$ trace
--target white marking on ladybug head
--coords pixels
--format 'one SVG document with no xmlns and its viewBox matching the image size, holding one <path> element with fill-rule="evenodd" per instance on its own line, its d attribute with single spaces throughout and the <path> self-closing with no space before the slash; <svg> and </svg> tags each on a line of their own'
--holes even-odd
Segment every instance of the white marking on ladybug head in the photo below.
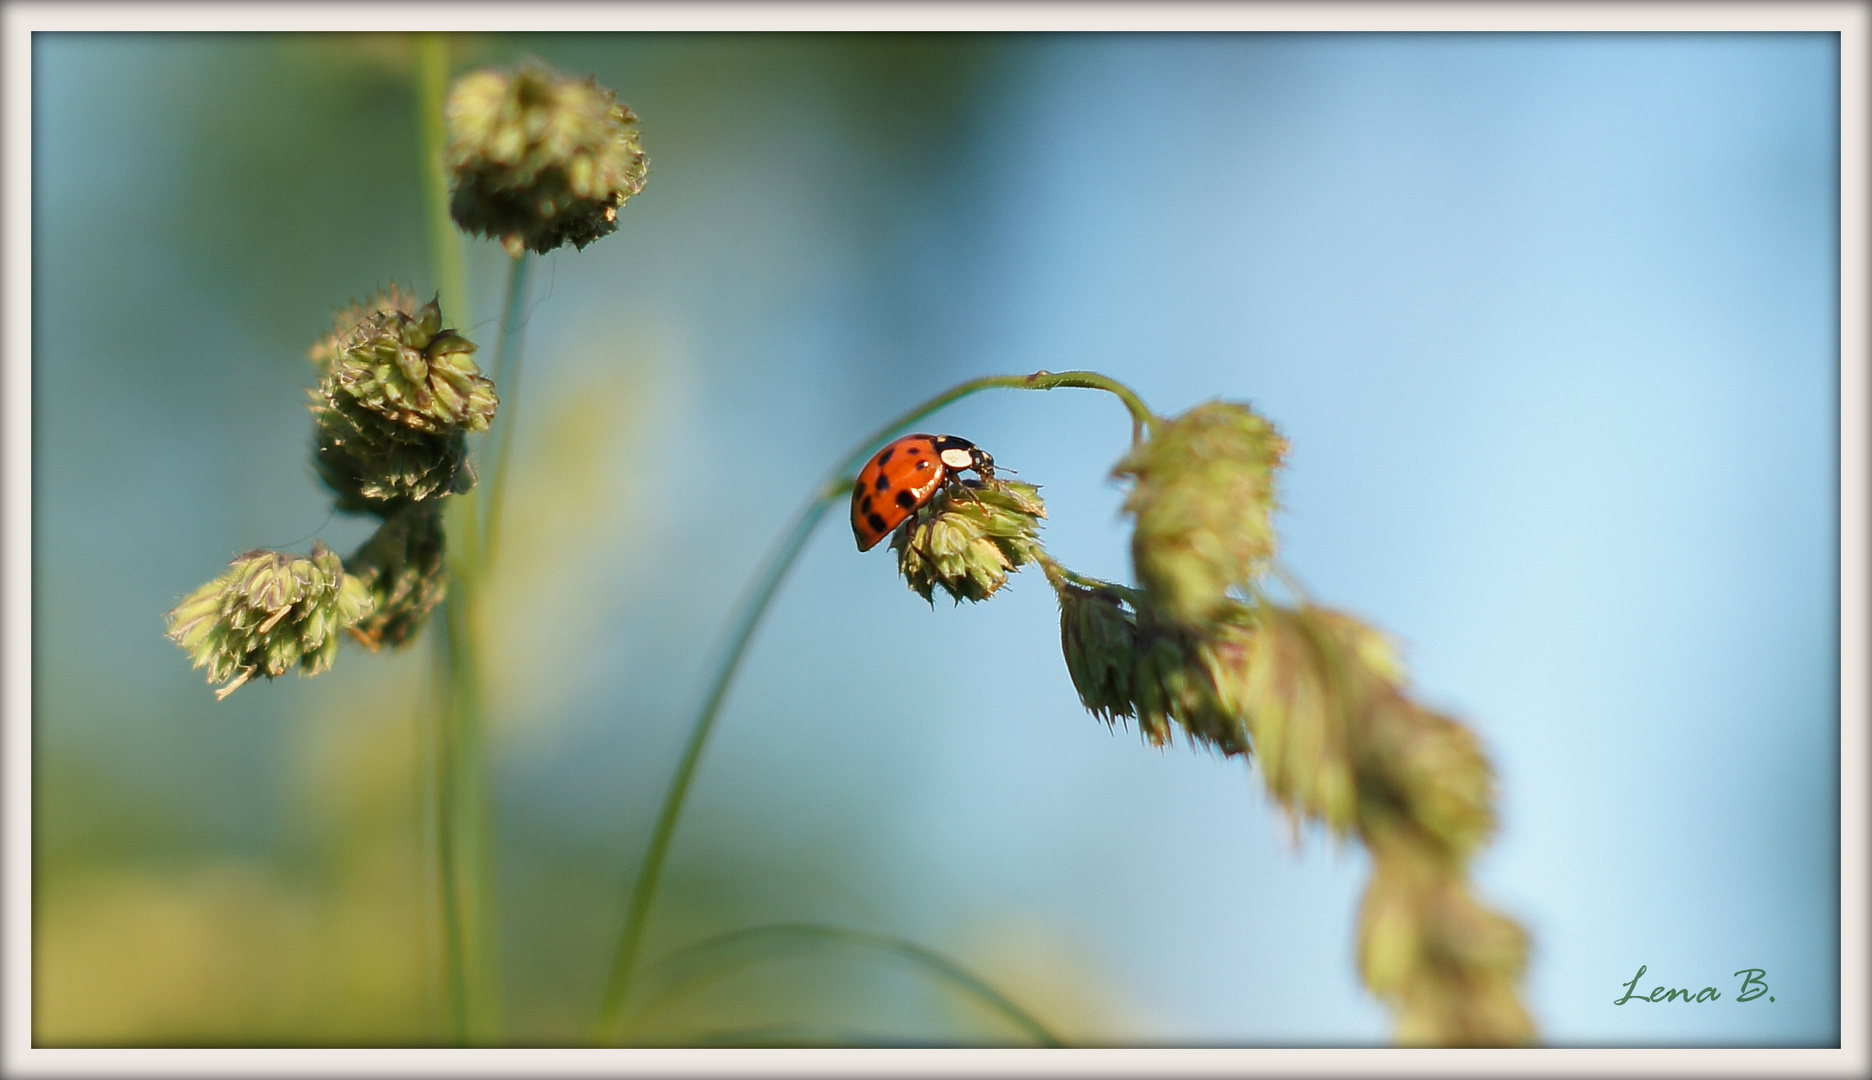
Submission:
<svg viewBox="0 0 1872 1080">
<path fill-rule="evenodd" d="M 973 457 L 967 450 L 952 448 L 941 451 L 940 458 L 945 466 L 953 470 L 960 470 L 972 467 L 973 463 Z"/>
</svg>

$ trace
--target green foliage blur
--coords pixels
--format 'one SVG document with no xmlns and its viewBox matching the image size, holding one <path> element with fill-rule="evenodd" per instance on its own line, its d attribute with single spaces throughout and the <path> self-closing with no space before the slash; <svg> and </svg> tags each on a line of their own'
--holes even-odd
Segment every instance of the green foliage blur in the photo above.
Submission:
<svg viewBox="0 0 1872 1080">
<path fill-rule="evenodd" d="M 435 628 L 402 653 L 348 651 L 330 675 L 252 686 L 219 705 L 162 635 L 157 615 L 246 547 L 304 549 L 314 534 L 347 551 L 365 535 L 356 518 L 322 519 L 329 502 L 312 475 L 303 389 L 316 377 L 304 354 L 338 307 L 394 281 L 426 298 L 436 284 L 425 258 L 410 40 L 397 36 L 41 35 L 36 40 L 35 269 L 34 1042 L 39 1045 L 417 1045 L 443 1042 L 429 772 Z M 566 72 L 593 73 L 642 115 L 653 180 L 610 245 L 627 245 L 714 179 L 751 137 L 820 142 L 861 167 L 862 185 L 826 191 L 864 243 L 935 173 L 997 51 L 992 39 L 707 36 L 455 39 L 455 70 L 536 55 Z M 607 607 L 654 514 L 629 463 L 671 374 L 668 350 L 652 340 L 561 344 L 572 360 L 528 374 L 501 558 L 489 581 L 489 686 L 499 751 L 570 706 L 563 692 L 594 629 L 631 614 Z M 806 948 L 740 950 L 655 1003 L 633 1036 L 651 1043 L 865 1041 L 1022 1044 L 1025 1034 L 988 1010 L 858 947 L 823 942 Z M 496 795 L 504 1042 L 554 1045 L 586 1040 L 645 823 L 641 809 L 572 835 Z M 730 807 L 684 826 L 646 958 L 746 925 L 806 919 L 890 929 L 893 911 L 851 899 L 850 882 L 888 874 L 888 854 L 847 842 L 833 822 L 778 849 L 735 828 Z M 942 946 L 1070 1040 L 1101 1041 L 1114 1001 L 1097 971 L 1034 928 L 996 926 Z M 476 308 L 466 328 L 487 340 L 502 254 L 491 241 L 468 244 Z M 540 327 L 569 314 L 552 306 L 550 277 L 534 295 Z M 661 783 L 666 757 L 636 763 L 633 781 Z M 656 691 L 680 702 L 687 684 Z M 674 724 L 670 709 L 639 720 Z"/>
</svg>

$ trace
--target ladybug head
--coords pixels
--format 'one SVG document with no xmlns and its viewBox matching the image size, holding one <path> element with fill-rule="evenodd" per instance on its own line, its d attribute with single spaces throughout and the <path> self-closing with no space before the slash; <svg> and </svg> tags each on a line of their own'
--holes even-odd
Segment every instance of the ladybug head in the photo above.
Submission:
<svg viewBox="0 0 1872 1080">
<path fill-rule="evenodd" d="M 978 472 L 983 479 L 992 479 L 994 472 L 993 459 L 989 454 L 968 441 L 954 436 L 940 436 L 935 441 L 941 463 L 954 473 L 972 469 Z"/>
</svg>

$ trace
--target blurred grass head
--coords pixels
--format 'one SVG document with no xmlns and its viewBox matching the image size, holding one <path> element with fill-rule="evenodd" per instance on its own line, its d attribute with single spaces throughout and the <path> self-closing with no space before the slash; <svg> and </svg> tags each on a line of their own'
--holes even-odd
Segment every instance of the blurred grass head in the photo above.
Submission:
<svg viewBox="0 0 1872 1080">
<path fill-rule="evenodd" d="M 401 646 L 414 637 L 447 594 L 447 574 L 444 567 L 445 537 L 440 509 L 434 503 L 409 507 L 388 519 L 348 561 L 349 570 L 367 586 L 373 601 L 373 610 L 349 628 L 353 637 L 373 651 L 384 645 Z"/>
<path fill-rule="evenodd" d="M 450 214 L 465 232 L 497 239 L 512 257 L 529 250 L 541 254 L 568 243 L 579 249 L 616 230 L 618 210 L 645 186 L 648 163 L 641 144 L 636 114 L 593 78 L 572 79 L 530 59 L 512 72 L 484 68 L 461 77 L 450 91 L 445 108 L 448 135 L 447 160 L 451 178 Z"/>
<path fill-rule="evenodd" d="M 1113 476 L 1134 481 L 1123 507 L 1136 521 L 1132 550 L 1137 577 L 1161 618 L 1185 626 L 1200 626 L 1226 603 L 1230 588 L 1244 588 L 1263 571 L 1274 555 L 1274 476 L 1286 453 L 1286 442 L 1268 422 L 1243 405 L 1213 400 L 1156 426 L 1151 438 L 1135 447 L 1115 468 Z"/>
</svg>

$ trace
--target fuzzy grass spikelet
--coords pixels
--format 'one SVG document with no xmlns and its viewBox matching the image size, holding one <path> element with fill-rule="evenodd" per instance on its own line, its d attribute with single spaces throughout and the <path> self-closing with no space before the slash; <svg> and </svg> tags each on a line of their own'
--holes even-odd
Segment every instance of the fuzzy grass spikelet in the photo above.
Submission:
<svg viewBox="0 0 1872 1080">
<path fill-rule="evenodd" d="M 335 340 L 321 389 L 327 397 L 342 392 L 393 424 L 432 434 L 487 431 L 499 403 L 492 384 L 480 372 L 472 356 L 477 347 L 460 333 L 443 327 L 439 305 L 434 299 L 412 313 L 393 306 L 377 305 Z M 323 342 L 312 347 L 315 358 L 326 348 Z M 341 311 L 337 318 L 341 323 L 349 313 Z"/>
<path fill-rule="evenodd" d="M 618 210 L 644 187 L 648 169 L 635 113 L 593 78 L 571 79 L 530 60 L 512 73 L 488 69 L 467 73 L 454 84 L 445 107 L 448 136 L 447 162 L 451 178 L 450 213 L 463 231 L 498 239 L 512 257 L 529 250 L 542 254 L 569 242 L 578 249 L 616 230 Z"/>
<path fill-rule="evenodd" d="M 336 496 L 340 512 L 390 515 L 406 504 L 429 501 L 471 489 L 475 477 L 467 462 L 466 433 L 487 430 L 498 404 L 491 382 L 481 375 L 471 355 L 476 347 L 459 333 L 445 329 L 437 300 L 422 304 L 393 285 L 365 301 L 335 312 L 332 331 L 310 346 L 309 355 L 323 377 L 307 394 L 315 425 L 314 465 L 321 479 Z"/>
<path fill-rule="evenodd" d="M 315 427 L 314 468 L 335 497 L 339 512 L 386 514 L 407 503 L 429 501 L 470 490 L 474 481 L 463 432 L 435 433 L 392 423 L 328 381 L 308 391 Z"/>
<path fill-rule="evenodd" d="M 1455 858 L 1466 858 L 1483 845 L 1495 829 L 1495 788 L 1491 769 L 1472 732 L 1457 722 L 1418 706 L 1391 686 L 1377 693 L 1366 711 L 1363 737 L 1357 749 L 1362 829 L 1374 836 L 1406 821 Z"/>
<path fill-rule="evenodd" d="M 1359 791 L 1353 750 L 1363 732 L 1354 728 L 1361 724 L 1375 695 L 1387 688 L 1397 669 L 1386 644 L 1376 632 L 1343 614 L 1309 606 L 1293 609 L 1264 604 L 1237 608 L 1243 615 L 1213 647 L 1215 681 L 1223 708 L 1242 722 L 1258 754 L 1265 783 L 1276 798 L 1296 812 L 1322 820 L 1337 834 L 1354 828 Z"/>
<path fill-rule="evenodd" d="M 1132 550 L 1137 577 L 1161 618 L 1188 627 L 1202 626 L 1225 604 L 1231 587 L 1244 587 L 1263 571 L 1274 552 L 1274 473 L 1283 460 L 1287 445 L 1270 424 L 1245 406 L 1214 400 L 1158 425 L 1152 437 L 1134 448 L 1115 468 L 1113 476 L 1134 481 L 1123 507 L 1136 521 Z"/>
<path fill-rule="evenodd" d="M 1041 551 L 1037 533 L 1045 511 L 1036 486 L 997 479 L 945 488 L 896 529 L 890 545 L 897 554 L 900 572 L 911 589 L 931 603 L 938 587 L 958 603 L 965 599 L 975 603 L 993 596 L 1006 582 L 1011 572 L 1034 560 Z"/>
<path fill-rule="evenodd" d="M 215 694 L 219 701 L 256 675 L 272 679 L 298 666 L 303 675 L 315 675 L 331 667 L 342 632 L 370 614 L 374 603 L 363 581 L 345 572 L 337 555 L 317 541 L 307 558 L 258 549 L 238 557 L 224 574 L 196 590 L 167 614 L 167 635 L 189 654 L 195 668 L 206 668 L 209 683 L 224 683 Z"/>
<path fill-rule="evenodd" d="M 1125 608 L 1120 598 L 1110 590 L 1089 588 L 1063 581 L 1055 587 L 1060 608 L 1062 649 L 1070 678 L 1085 709 L 1109 724 L 1117 718 L 1135 716 L 1133 681 L 1136 667 L 1137 635 L 1135 616 Z"/>
<path fill-rule="evenodd" d="M 409 507 L 387 519 L 347 562 L 352 573 L 368 587 L 375 610 L 349 628 L 352 636 L 374 652 L 383 645 L 399 647 L 415 636 L 446 595 L 448 580 L 444 562 L 446 546 L 440 507 L 433 505 Z"/>
<path fill-rule="evenodd" d="M 308 357 L 317 368 L 321 377 L 328 373 L 346 338 L 370 317 L 385 313 L 399 313 L 411 319 L 416 319 L 422 306 L 414 294 L 401 289 L 393 282 L 364 301 L 354 301 L 333 313 L 333 329 L 308 348 Z"/>
<path fill-rule="evenodd" d="M 1181 727 L 1191 742 L 1208 746 L 1227 756 L 1248 754 L 1252 746 L 1238 716 L 1223 708 L 1216 683 L 1215 641 L 1157 617 L 1148 605 L 1138 615 L 1139 645 L 1133 682 L 1136 694 L 1136 713 L 1142 735 L 1155 747 L 1169 744 L 1174 725 Z"/>
<path fill-rule="evenodd" d="M 1358 950 L 1360 970 L 1370 990 L 1391 1005 L 1397 1017 L 1396 1040 L 1405 1046 L 1522 1046 L 1535 1040 L 1535 1028 L 1515 990 L 1525 970 L 1529 945 L 1526 932 L 1513 921 L 1479 903 L 1470 891 L 1461 867 L 1441 846 L 1405 829 L 1367 836 L 1375 867 L 1359 912 Z"/>
</svg>

